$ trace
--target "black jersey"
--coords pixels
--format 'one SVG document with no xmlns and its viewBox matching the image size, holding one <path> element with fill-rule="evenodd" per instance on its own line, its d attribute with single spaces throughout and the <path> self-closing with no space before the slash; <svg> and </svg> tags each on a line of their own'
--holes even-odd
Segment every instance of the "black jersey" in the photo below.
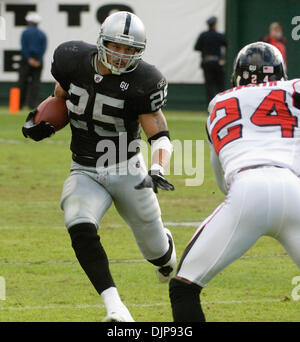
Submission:
<svg viewBox="0 0 300 342">
<path fill-rule="evenodd" d="M 73 154 L 73 159 L 81 164 L 95 166 L 100 157 L 109 156 L 107 163 L 112 164 L 128 159 L 139 151 L 139 141 L 141 132 L 138 115 L 155 112 L 165 104 L 167 92 L 167 82 L 160 72 L 153 66 L 141 60 L 134 71 L 117 75 L 101 75 L 96 72 L 92 64 L 92 60 L 97 52 L 97 47 L 81 41 L 71 41 L 60 44 L 54 52 L 51 73 L 69 95 L 66 103 L 69 110 L 69 115 L 72 134 L 71 150 Z M 109 149 L 111 153 L 107 154 Z"/>
</svg>

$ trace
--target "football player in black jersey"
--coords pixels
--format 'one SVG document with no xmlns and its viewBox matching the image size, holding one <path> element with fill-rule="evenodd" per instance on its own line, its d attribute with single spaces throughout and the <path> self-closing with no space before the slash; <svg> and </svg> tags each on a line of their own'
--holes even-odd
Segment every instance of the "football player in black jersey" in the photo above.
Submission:
<svg viewBox="0 0 300 342">
<path fill-rule="evenodd" d="M 69 41 L 58 46 L 54 53 L 51 71 L 57 82 L 55 87 L 54 96 L 64 98 L 69 111 L 69 119 L 72 132 L 71 150 L 72 158 L 71 172 L 63 187 L 61 205 L 65 215 L 65 223 L 71 238 L 72 245 L 79 262 L 97 291 L 102 297 L 107 310 L 107 315 L 104 321 L 134 321 L 128 310 L 121 300 L 109 270 L 108 260 L 97 233 L 99 222 L 112 203 L 129 226 L 145 259 L 154 264 L 160 281 L 168 281 L 175 272 L 176 264 L 175 246 L 170 231 L 163 226 L 160 209 L 156 195 L 157 189 L 174 190 L 173 186 L 164 178 L 164 169 L 169 164 L 172 152 L 167 124 L 161 108 L 166 103 L 167 81 L 155 67 L 141 60 L 146 44 L 145 30 L 142 21 L 135 15 L 128 12 L 118 12 L 109 16 L 102 25 L 96 46 L 79 41 Z M 34 114 L 30 114 L 22 130 L 24 135 L 38 141 L 53 134 L 55 129 L 48 123 L 33 124 Z M 151 169 L 147 171 L 139 146 L 142 127 L 152 147 L 152 156 Z"/>
</svg>

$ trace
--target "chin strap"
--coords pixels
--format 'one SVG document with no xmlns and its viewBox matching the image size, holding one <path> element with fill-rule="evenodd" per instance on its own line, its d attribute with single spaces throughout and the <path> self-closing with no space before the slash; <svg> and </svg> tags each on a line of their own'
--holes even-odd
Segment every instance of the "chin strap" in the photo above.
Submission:
<svg viewBox="0 0 300 342">
<path fill-rule="evenodd" d="M 92 58 L 91 62 L 92 66 L 96 73 L 101 74 L 100 69 L 99 71 L 99 66 L 98 61 L 99 61 L 98 57 L 98 53 L 96 53 Z"/>
</svg>

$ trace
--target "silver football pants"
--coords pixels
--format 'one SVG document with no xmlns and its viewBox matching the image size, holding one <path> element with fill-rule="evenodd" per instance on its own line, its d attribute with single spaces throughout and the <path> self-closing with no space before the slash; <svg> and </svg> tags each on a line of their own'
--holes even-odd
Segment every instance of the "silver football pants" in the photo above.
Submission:
<svg viewBox="0 0 300 342">
<path fill-rule="evenodd" d="M 152 189 L 148 188 L 137 190 L 133 187 L 141 182 L 147 174 L 147 170 L 141 152 L 127 161 L 112 166 L 99 168 L 83 166 L 75 162 L 72 162 L 70 175 L 67 179 L 64 184 L 61 200 L 61 207 L 64 211 L 65 220 L 65 224 L 68 229 L 73 226 L 82 223 L 92 223 L 97 227 L 103 216 L 113 202 L 118 212 L 132 230 L 134 236 L 138 246 L 145 259 L 150 260 L 157 259 L 163 256 L 169 250 L 169 241 L 163 226 L 159 204 L 156 196 Z"/>
</svg>

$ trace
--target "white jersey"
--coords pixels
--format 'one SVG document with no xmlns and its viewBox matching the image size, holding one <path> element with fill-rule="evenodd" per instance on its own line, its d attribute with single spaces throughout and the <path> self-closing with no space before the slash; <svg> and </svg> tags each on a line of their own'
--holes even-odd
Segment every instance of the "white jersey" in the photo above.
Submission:
<svg viewBox="0 0 300 342">
<path fill-rule="evenodd" d="M 222 166 L 226 183 L 230 184 L 233 175 L 241 169 L 246 167 L 260 165 L 273 165 L 287 168 L 300 175 L 300 79 L 285 81 L 276 81 L 254 85 L 240 86 L 219 94 L 210 102 L 209 109 L 210 115 L 207 122 L 207 133 Z"/>
</svg>

